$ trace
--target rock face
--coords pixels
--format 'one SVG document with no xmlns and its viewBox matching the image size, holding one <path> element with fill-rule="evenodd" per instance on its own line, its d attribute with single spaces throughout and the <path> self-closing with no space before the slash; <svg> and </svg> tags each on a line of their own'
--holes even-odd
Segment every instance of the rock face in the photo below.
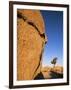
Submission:
<svg viewBox="0 0 71 90">
<path fill-rule="evenodd" d="M 45 79 L 50 79 L 51 77 L 50 72 L 51 74 L 51 69 L 53 68 L 49 67 L 42 67 L 41 71 Z"/>
<path fill-rule="evenodd" d="M 45 30 L 44 26 L 44 22 L 41 14 L 40 11 L 34 10 L 28 10 L 18 9 L 17 12 L 17 80 L 31 80 L 35 78 L 41 71 L 42 61 L 41 59 L 44 46 L 44 45 L 46 41 Z"/>
</svg>

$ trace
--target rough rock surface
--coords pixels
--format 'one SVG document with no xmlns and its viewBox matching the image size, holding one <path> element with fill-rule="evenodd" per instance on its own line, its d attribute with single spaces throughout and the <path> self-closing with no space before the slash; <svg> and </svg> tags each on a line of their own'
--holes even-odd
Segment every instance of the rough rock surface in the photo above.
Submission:
<svg viewBox="0 0 71 90">
<path fill-rule="evenodd" d="M 17 80 L 31 80 L 35 78 L 41 71 L 42 62 L 41 58 L 44 46 L 46 40 L 45 33 L 44 23 L 41 13 L 40 15 L 40 11 L 34 10 L 18 10 L 17 13 Z"/>
</svg>

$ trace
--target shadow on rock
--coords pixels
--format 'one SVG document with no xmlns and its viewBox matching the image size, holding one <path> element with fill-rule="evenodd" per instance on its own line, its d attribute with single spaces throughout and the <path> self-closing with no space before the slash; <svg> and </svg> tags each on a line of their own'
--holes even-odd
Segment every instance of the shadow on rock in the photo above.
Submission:
<svg viewBox="0 0 71 90">
<path fill-rule="evenodd" d="M 63 78 L 63 74 L 62 73 L 58 73 L 53 71 L 52 70 L 50 74 L 51 78 L 51 79 L 62 78 Z"/>
<path fill-rule="evenodd" d="M 34 79 L 35 80 L 44 79 L 44 77 L 41 71 Z"/>
</svg>

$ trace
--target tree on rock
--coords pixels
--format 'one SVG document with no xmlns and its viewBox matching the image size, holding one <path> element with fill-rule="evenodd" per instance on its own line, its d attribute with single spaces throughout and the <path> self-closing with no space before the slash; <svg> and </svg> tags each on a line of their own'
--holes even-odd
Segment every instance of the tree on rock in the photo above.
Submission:
<svg viewBox="0 0 71 90">
<path fill-rule="evenodd" d="M 55 65 L 53 66 L 54 68 L 57 62 L 57 59 L 59 58 L 56 57 L 52 59 L 54 60 L 51 61 L 51 64 Z"/>
</svg>

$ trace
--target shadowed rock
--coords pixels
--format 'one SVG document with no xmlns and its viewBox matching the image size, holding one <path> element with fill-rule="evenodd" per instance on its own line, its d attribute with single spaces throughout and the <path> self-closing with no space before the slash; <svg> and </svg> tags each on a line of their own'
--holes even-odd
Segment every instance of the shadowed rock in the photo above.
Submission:
<svg viewBox="0 0 71 90">
<path fill-rule="evenodd" d="M 51 71 L 51 75 L 50 73 L 51 79 L 62 78 L 63 78 L 63 74 L 62 73 L 58 73 L 53 71 Z"/>
<path fill-rule="evenodd" d="M 43 79 L 44 79 L 44 77 L 41 71 L 34 79 L 35 80 L 40 79 L 38 80 Z"/>
<path fill-rule="evenodd" d="M 45 79 L 50 79 L 63 78 L 63 67 L 61 66 L 56 66 L 53 68 L 50 66 L 45 66 L 47 67 L 42 67 L 42 70 L 41 71 Z"/>
</svg>

